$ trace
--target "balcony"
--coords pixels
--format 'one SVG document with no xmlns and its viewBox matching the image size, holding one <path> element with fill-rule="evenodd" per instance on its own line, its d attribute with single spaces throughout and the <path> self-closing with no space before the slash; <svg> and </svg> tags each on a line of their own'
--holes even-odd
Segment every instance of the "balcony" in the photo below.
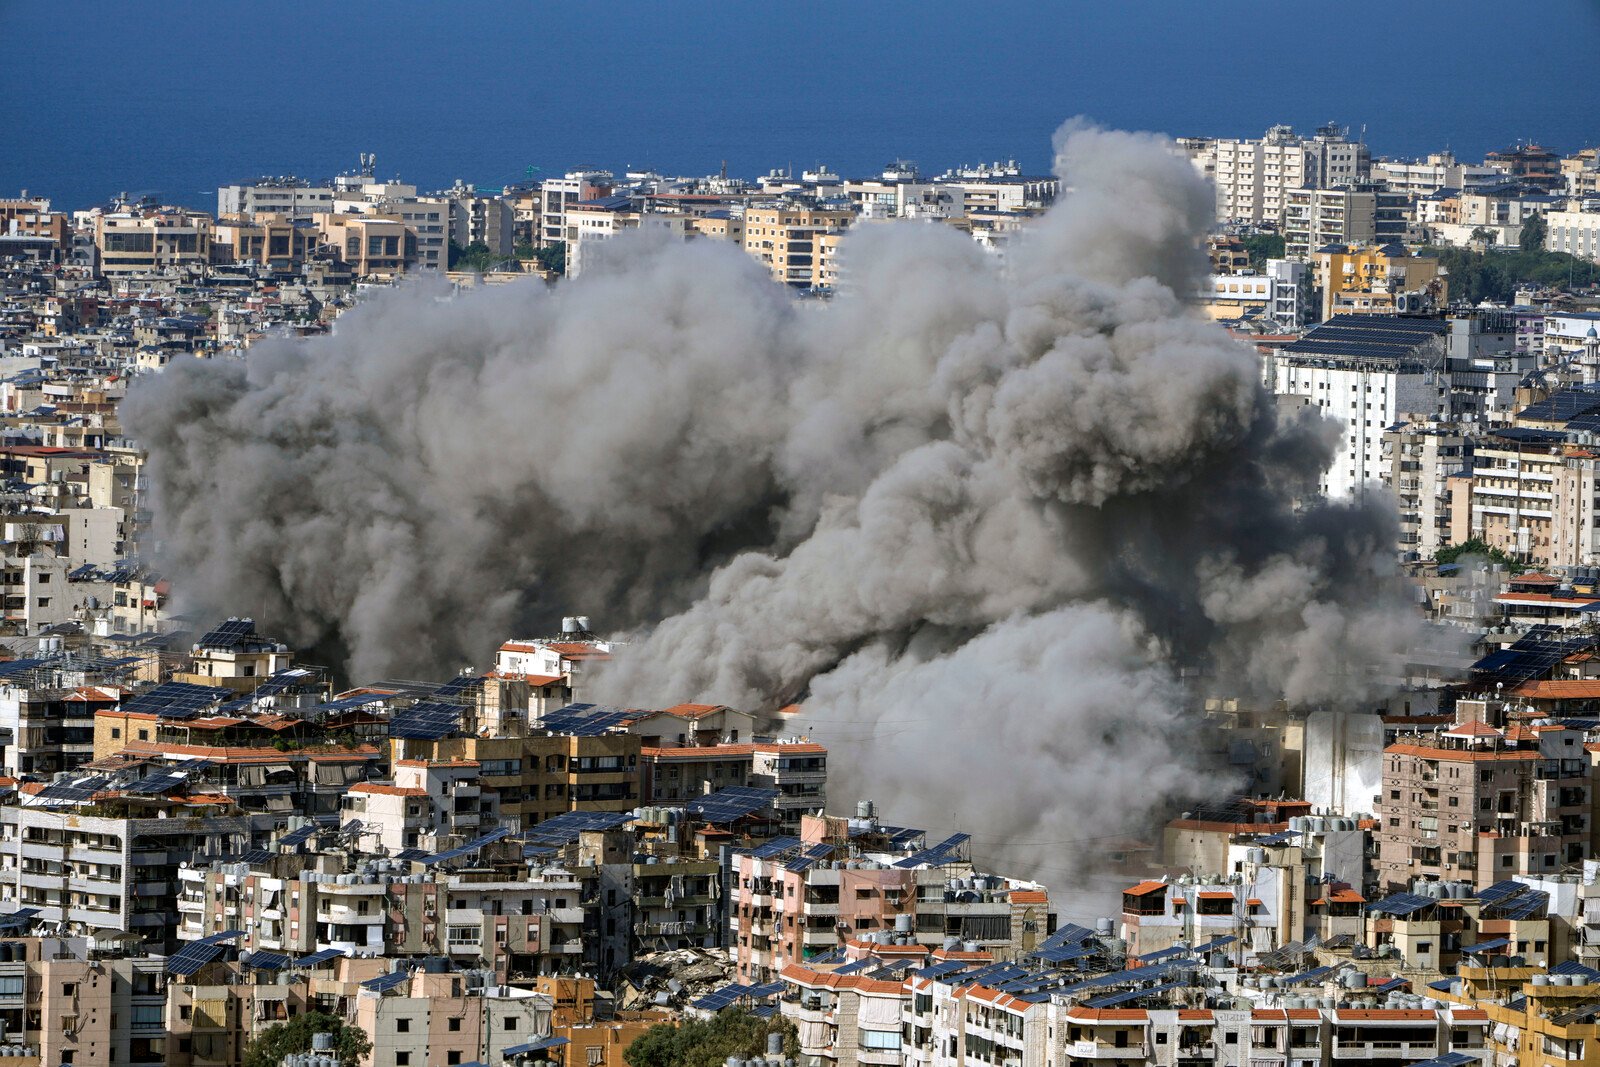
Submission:
<svg viewBox="0 0 1600 1067">
<path fill-rule="evenodd" d="M 1067 1051 L 1070 1056 L 1078 1058 L 1117 1060 L 1122 1059 L 1142 1059 L 1148 1054 L 1144 1042 L 1120 1046 L 1089 1040 L 1080 1040 L 1068 1043 Z"/>
</svg>

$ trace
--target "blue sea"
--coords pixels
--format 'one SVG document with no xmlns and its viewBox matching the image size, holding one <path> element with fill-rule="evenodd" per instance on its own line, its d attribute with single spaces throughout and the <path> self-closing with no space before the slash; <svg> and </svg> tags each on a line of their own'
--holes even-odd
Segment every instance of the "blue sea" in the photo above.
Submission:
<svg viewBox="0 0 1600 1067">
<path fill-rule="evenodd" d="M 1257 136 L 1274 122 L 1309 129 L 1332 120 L 1364 132 L 1375 153 L 1401 157 L 1449 147 L 1466 159 L 1526 139 L 1568 151 L 1600 142 L 1592 105 L 1600 18 L 1595 2 L 1556 0 L 1531 8 L 1474 0 L 1317 5 L 1277 2 L 973 3 L 854 0 L 811 3 L 560 2 L 158 2 L 136 5 L 80 0 L 0 0 L 1 197 L 25 188 L 65 209 L 92 206 L 121 191 L 214 209 L 217 185 L 275 173 L 322 179 L 356 167 L 358 152 L 376 152 L 379 174 L 438 189 L 458 178 L 489 188 L 587 165 L 756 176 L 773 168 L 827 166 L 844 174 L 873 173 L 892 158 L 916 159 L 928 173 L 962 162 L 1015 158 L 1031 171 L 1049 168 L 1051 131 L 1080 113 L 1110 125 L 1198 135 Z"/>
</svg>

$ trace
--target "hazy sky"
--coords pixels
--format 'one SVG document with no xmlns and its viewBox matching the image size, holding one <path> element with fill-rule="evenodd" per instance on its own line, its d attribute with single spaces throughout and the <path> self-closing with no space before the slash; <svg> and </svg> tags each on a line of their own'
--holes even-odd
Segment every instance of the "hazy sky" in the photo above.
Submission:
<svg viewBox="0 0 1600 1067">
<path fill-rule="evenodd" d="M 1277 2 L 1014 3 L 1001 5 L 859 0 L 807 4 L 655 2 L 563 3 L 332 3 L 214 0 L 136 5 L 84 0 L 0 0 L 0 99 L 7 107 L 0 148 L 0 196 L 25 187 L 66 207 L 87 206 L 123 189 L 214 207 L 215 185 L 271 172 L 322 178 L 355 165 L 358 151 L 376 151 L 381 173 L 435 187 L 458 177 L 489 186 L 587 163 L 706 173 L 721 163 L 746 176 L 791 163 L 864 173 L 899 155 L 936 170 L 963 161 L 1014 156 L 1034 170 L 1048 166 L 1050 133 L 1065 117 L 1084 113 L 1108 124 L 1185 133 L 1255 135 L 1280 120 L 1306 129 L 1331 119 L 1366 129 L 1376 152 L 1402 156 L 1448 145 L 1471 157 L 1523 137 L 1568 150 L 1600 140 L 1591 122 L 1600 14 L 1595 3 L 1560 0 L 1529 6 L 1474 0 L 1307 5 Z"/>
</svg>

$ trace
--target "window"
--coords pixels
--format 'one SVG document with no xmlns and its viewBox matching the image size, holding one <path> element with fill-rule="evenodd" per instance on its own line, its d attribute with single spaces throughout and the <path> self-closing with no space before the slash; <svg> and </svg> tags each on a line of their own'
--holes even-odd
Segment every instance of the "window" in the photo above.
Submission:
<svg viewBox="0 0 1600 1067">
<path fill-rule="evenodd" d="M 859 1040 L 861 1049 L 880 1050 L 899 1050 L 901 1046 L 901 1031 L 883 1031 L 859 1030 Z"/>
<path fill-rule="evenodd" d="M 588 1067 L 597 1067 L 604 1062 L 604 1046 L 591 1046 L 586 1048 L 587 1060 Z"/>
<path fill-rule="evenodd" d="M 1419 941 L 1416 945 L 1416 952 L 1420 955 L 1426 955 L 1431 954 L 1433 948 L 1431 942 L 1423 942 Z"/>
<path fill-rule="evenodd" d="M 461 1029 L 462 1018 L 458 1017 L 453 1017 L 448 1020 L 448 1030 L 452 1032 L 459 1032 Z"/>
<path fill-rule="evenodd" d="M 409 1067 L 410 1061 L 410 1051 L 397 1051 L 395 1054 L 395 1061 L 396 1067 Z"/>
<path fill-rule="evenodd" d="M 504 1021 L 504 1030 L 509 1031 L 515 1031 L 517 1027 L 516 1024 L 517 1020 L 513 1017 L 507 1017 Z"/>
<path fill-rule="evenodd" d="M 446 1065 L 457 1065 L 461 1063 L 461 1052 L 458 1050 L 452 1050 L 447 1053 Z"/>
<path fill-rule="evenodd" d="M 121 729 L 118 727 L 111 727 L 110 736 L 114 739 L 119 739 L 121 736 Z"/>
<path fill-rule="evenodd" d="M 1226 1031 L 1224 1037 L 1224 1044 L 1233 1045 L 1238 1043 L 1238 1035 L 1237 1031 Z"/>
<path fill-rule="evenodd" d="M 410 1033 L 410 1018 L 400 1018 L 396 1020 L 396 1032 L 401 1033 Z"/>
<path fill-rule="evenodd" d="M 62 997 L 75 997 L 77 994 L 77 983 L 63 983 L 62 988 Z"/>
</svg>

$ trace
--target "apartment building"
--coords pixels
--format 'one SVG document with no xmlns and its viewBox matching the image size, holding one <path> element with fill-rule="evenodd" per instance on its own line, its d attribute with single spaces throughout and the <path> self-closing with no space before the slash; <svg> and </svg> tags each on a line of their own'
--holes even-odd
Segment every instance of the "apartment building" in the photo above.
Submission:
<svg viewBox="0 0 1600 1067">
<path fill-rule="evenodd" d="M 1554 524 L 1558 480 L 1564 487 L 1569 479 L 1557 477 L 1565 465 L 1563 454 L 1565 433 L 1519 426 L 1493 430 L 1475 440 L 1470 487 L 1470 522 L 1472 535 L 1515 557 L 1542 566 L 1553 561 Z M 1564 544 L 1572 546 L 1587 527 L 1563 521 Z M 1592 520 L 1593 507 L 1586 509 Z"/>
<path fill-rule="evenodd" d="M 1320 128 L 1312 138 L 1300 138 L 1288 125 L 1273 126 L 1262 139 L 1216 139 L 1207 151 L 1190 152 L 1191 159 L 1203 159 L 1217 188 L 1217 219 L 1222 222 L 1267 223 L 1285 226 L 1290 216 L 1290 194 L 1293 190 L 1334 186 L 1355 182 L 1365 178 L 1370 160 L 1365 144 L 1349 141 L 1347 131 L 1331 125 Z"/>
<path fill-rule="evenodd" d="M 1316 307 L 1312 293 L 1312 273 L 1307 263 L 1276 259 L 1267 261 L 1265 272 L 1257 275 L 1251 271 L 1216 273 L 1209 276 L 1201 289 L 1200 298 L 1203 311 L 1212 318 L 1223 320 L 1246 319 L 1270 323 L 1277 328 L 1298 329 L 1316 318 Z"/>
<path fill-rule="evenodd" d="M 729 946 L 740 982 L 767 983 L 789 966 L 829 953 L 870 933 L 919 952 L 957 939 L 973 951 L 987 951 L 999 958 L 1026 955 L 1052 930 L 1048 897 L 1039 884 L 977 874 L 963 855 L 967 835 L 956 835 L 930 848 L 912 848 L 923 843 L 920 831 L 856 824 L 852 849 L 839 843 L 850 839 L 850 828 L 843 819 L 808 816 L 800 839 L 780 837 L 752 851 L 733 855 L 728 896 Z M 872 846 L 899 843 L 896 852 L 873 852 Z"/>
<path fill-rule="evenodd" d="M 466 966 L 486 966 L 500 977 L 572 973 L 593 961 L 586 953 L 586 929 L 593 924 L 593 895 L 586 895 L 583 882 L 565 869 L 486 861 L 473 852 L 466 865 L 474 869 L 453 873 L 437 863 L 410 860 L 328 856 L 311 858 L 316 867 L 299 869 L 304 857 L 259 860 L 256 864 L 218 861 L 188 866 L 177 874 L 181 891 L 175 900 L 179 939 L 191 942 L 231 930 L 242 931 L 237 943 L 243 950 L 296 954 L 326 953 L 361 958 L 451 958 Z M 359 831 L 333 834 L 349 842 Z"/>
<path fill-rule="evenodd" d="M 707 744 L 692 746 L 642 747 L 640 753 L 642 795 L 650 805 L 681 803 L 734 785 L 776 789 L 779 794 L 774 804 L 783 833 L 798 833 L 803 816 L 826 808 L 827 748 L 815 743 L 785 740 L 732 744 Z"/>
<path fill-rule="evenodd" d="M 1502 171 L 1488 166 L 1462 163 L 1449 151 L 1429 154 L 1420 160 L 1381 160 L 1371 163 L 1371 178 L 1385 184 L 1390 190 L 1416 200 L 1448 189 L 1460 192 L 1470 191 L 1480 186 L 1498 184 L 1505 179 Z"/>
<path fill-rule="evenodd" d="M 264 215 L 276 216 L 289 221 L 309 221 L 317 214 L 333 212 L 334 189 L 328 185 L 313 185 L 294 176 L 263 177 L 251 184 L 235 184 L 219 187 L 217 217 L 238 216 L 248 221 Z"/>
<path fill-rule="evenodd" d="M 1366 314 L 1384 315 L 1438 309 L 1448 306 L 1448 281 L 1435 257 L 1409 255 L 1404 247 L 1396 244 L 1370 245 L 1335 243 L 1318 248 L 1313 257 L 1315 282 L 1322 295 L 1321 317 L 1325 320 L 1337 315 Z"/>
<path fill-rule="evenodd" d="M 1381 884 L 1400 890 L 1419 877 L 1484 885 L 1515 876 L 1548 873 L 1588 858 L 1590 805 L 1589 764 L 1581 731 L 1556 726 L 1532 725 L 1508 716 L 1506 706 L 1490 700 L 1459 701 L 1456 723 L 1437 736 L 1408 738 L 1385 748 L 1379 818 L 1377 876 Z"/>
<path fill-rule="evenodd" d="M 447 201 L 450 239 L 463 248 L 473 244 L 484 244 L 496 257 L 510 257 L 513 253 L 516 209 L 512 202 L 499 196 L 478 192 L 475 187 L 458 181 L 451 188 L 438 195 Z"/>
<path fill-rule="evenodd" d="M 28 793 L 29 803 L 0 806 L 0 900 L 11 910 L 29 908 L 39 921 L 61 923 L 59 929 L 84 934 L 106 930 L 136 933 L 158 945 L 168 942 L 182 862 L 204 850 L 207 844 L 244 851 L 252 834 L 251 824 L 226 799 L 199 795 L 179 802 L 158 798 L 95 808 L 85 805 L 94 785 L 80 788 L 81 778 Z"/>
<path fill-rule="evenodd" d="M 1333 318 L 1283 348 L 1271 363 L 1275 394 L 1305 397 L 1340 426 L 1340 450 L 1321 482 L 1323 494 L 1335 497 L 1360 496 L 1369 483 L 1380 481 L 1388 464 L 1382 448 L 1385 429 L 1408 416 L 1433 417 L 1446 412 L 1449 376 L 1444 367 L 1443 320 L 1372 315 L 1342 315 Z"/>
<path fill-rule="evenodd" d="M 746 251 L 764 265 L 779 283 L 802 289 L 816 288 L 818 283 L 818 243 L 824 235 L 848 228 L 856 217 L 852 211 L 841 209 L 828 209 L 785 204 L 753 205 L 747 208 L 744 217 L 744 246 Z"/>
<path fill-rule="evenodd" d="M 431 971 L 426 967 L 365 982 L 355 1002 L 354 1021 L 373 1041 L 369 1062 L 374 1067 L 449 1067 L 460 1064 L 512 1062 L 521 1048 L 551 1037 L 552 1001 L 548 996 L 522 988 L 484 983 L 482 973 Z"/>
<path fill-rule="evenodd" d="M 1394 495 L 1398 509 L 1400 525 L 1398 549 L 1404 559 L 1431 559 L 1441 547 L 1468 539 L 1468 529 L 1457 518 L 1456 492 L 1470 492 L 1472 463 L 1471 440 L 1455 423 L 1434 421 L 1407 421 L 1383 432 L 1382 447 L 1389 464 L 1380 477 Z M 1462 508 L 1471 507 L 1469 495 Z"/>
<path fill-rule="evenodd" d="M 55 247 L 54 259 L 64 259 L 71 249 L 71 229 L 69 217 L 63 212 L 51 212 L 49 199 L 24 197 L 17 198 L 0 198 L 0 237 L 26 237 L 44 239 Z"/>
<path fill-rule="evenodd" d="M 502 816 L 526 828 L 568 811 L 627 812 L 640 804 L 640 738 L 627 733 L 613 732 L 593 735 L 551 734 L 534 736 L 443 738 L 435 741 L 395 740 L 394 758 L 439 761 L 474 761 L 480 765 L 480 785 L 498 793 Z"/>
<path fill-rule="evenodd" d="M 1544 247 L 1549 251 L 1567 253 L 1582 259 L 1600 262 L 1600 197 L 1568 201 L 1565 206 L 1545 212 L 1546 232 Z"/>
<path fill-rule="evenodd" d="M 321 236 L 309 218 L 299 219 L 284 214 L 262 213 L 251 216 L 235 215 L 219 217 L 212 246 L 213 262 L 221 264 L 254 264 L 276 271 L 295 271 L 316 249 Z"/>
<path fill-rule="evenodd" d="M 203 269 L 211 262 L 214 225 L 212 216 L 178 207 L 163 207 L 155 209 L 118 212 L 96 215 L 94 219 L 94 241 L 99 273 L 108 278 L 160 273 L 172 269 Z"/>
<path fill-rule="evenodd" d="M 566 243 L 573 238 L 568 229 L 567 211 L 572 204 L 582 201 L 591 201 L 611 196 L 616 186 L 611 172 L 600 170 L 582 170 L 569 172 L 559 179 L 548 179 L 541 183 L 540 191 L 541 201 L 539 209 L 540 231 L 540 247 Z"/>
<path fill-rule="evenodd" d="M 398 760 L 394 765 L 392 782 L 364 781 L 351 786 L 342 803 L 341 821 L 358 821 L 363 829 L 363 841 L 370 835 L 377 845 L 393 855 L 409 848 L 440 851 L 476 838 L 499 825 L 499 797 L 491 790 L 485 793 L 478 781 L 481 765 L 473 761 Z"/>
<path fill-rule="evenodd" d="M 1282 224 L 1286 254 L 1291 258 L 1307 259 L 1314 251 L 1329 245 L 1373 244 L 1384 245 L 1405 241 L 1410 207 L 1404 194 L 1391 192 L 1379 182 L 1351 182 L 1330 187 L 1292 189 L 1286 192 Z"/>
<path fill-rule="evenodd" d="M 418 234 L 399 213 L 379 214 L 317 214 L 314 219 L 319 231 L 319 243 L 331 246 L 359 278 L 393 279 L 418 262 L 419 254 Z"/>
</svg>

